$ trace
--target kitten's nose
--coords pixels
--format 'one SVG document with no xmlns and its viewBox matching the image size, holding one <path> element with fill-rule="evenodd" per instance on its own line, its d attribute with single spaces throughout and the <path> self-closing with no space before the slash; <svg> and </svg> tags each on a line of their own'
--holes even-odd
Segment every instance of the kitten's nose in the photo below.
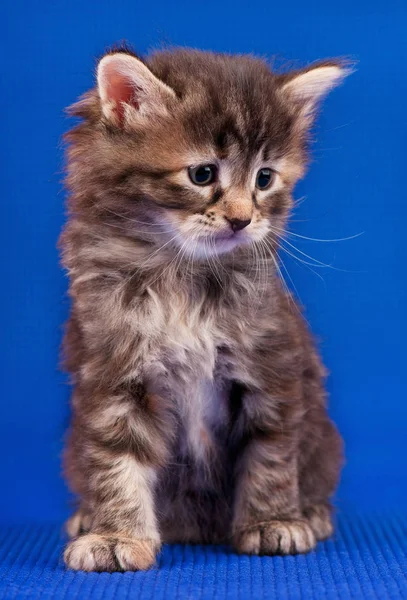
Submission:
<svg viewBox="0 0 407 600">
<path fill-rule="evenodd" d="M 251 218 L 244 220 L 236 218 L 231 218 L 225 217 L 228 222 L 229 222 L 231 227 L 234 232 L 241 230 L 248 226 L 251 222 Z"/>
</svg>

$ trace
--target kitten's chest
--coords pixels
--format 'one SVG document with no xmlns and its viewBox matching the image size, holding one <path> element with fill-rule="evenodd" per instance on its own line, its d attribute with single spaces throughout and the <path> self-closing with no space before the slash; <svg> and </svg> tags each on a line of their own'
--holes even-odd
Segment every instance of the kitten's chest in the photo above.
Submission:
<svg viewBox="0 0 407 600">
<path fill-rule="evenodd" d="M 219 371 L 218 347 L 225 343 L 225 336 L 219 323 L 216 312 L 203 311 L 202 306 L 189 304 L 174 295 L 166 304 L 159 345 L 152 365 L 154 373 L 154 383 L 155 391 L 169 399 L 178 413 L 181 426 L 178 442 L 178 451 L 182 454 L 192 454 L 197 460 L 205 460 L 215 449 L 216 433 L 226 424 L 228 416 L 228 393 L 227 384 Z"/>
<path fill-rule="evenodd" d="M 158 337 L 157 358 L 166 368 L 167 374 L 186 382 L 195 377 L 211 379 L 214 373 L 218 346 L 222 343 L 224 336 L 220 326 L 220 320 L 217 311 L 203 311 L 203 301 L 194 303 L 191 299 L 187 299 L 180 294 L 174 293 L 162 300 L 160 331 Z"/>
</svg>

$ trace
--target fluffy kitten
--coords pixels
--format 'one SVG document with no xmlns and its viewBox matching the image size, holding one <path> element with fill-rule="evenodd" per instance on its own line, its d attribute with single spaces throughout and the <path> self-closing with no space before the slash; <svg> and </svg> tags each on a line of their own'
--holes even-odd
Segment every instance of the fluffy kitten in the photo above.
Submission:
<svg viewBox="0 0 407 600">
<path fill-rule="evenodd" d="M 306 552 L 332 533 L 330 498 L 337 484 L 342 452 L 341 440 L 327 414 L 323 367 L 302 318 L 283 289 L 276 271 L 278 241 L 291 210 L 293 185 L 304 173 L 308 132 L 320 99 L 346 75 L 341 61 L 327 61 L 284 75 L 273 74 L 265 62 L 254 58 L 184 50 L 157 53 L 144 61 L 124 49 L 104 55 L 97 68 L 97 86 L 72 107 L 72 112 L 83 120 L 68 134 L 69 219 L 61 238 L 63 263 L 69 273 L 72 308 L 65 339 L 66 364 L 73 377 L 73 419 L 66 456 L 67 477 L 81 504 L 67 526 L 72 539 L 64 554 L 68 568 L 103 571 L 145 569 L 152 565 L 162 542 L 230 542 L 239 553 L 284 554 Z"/>
</svg>

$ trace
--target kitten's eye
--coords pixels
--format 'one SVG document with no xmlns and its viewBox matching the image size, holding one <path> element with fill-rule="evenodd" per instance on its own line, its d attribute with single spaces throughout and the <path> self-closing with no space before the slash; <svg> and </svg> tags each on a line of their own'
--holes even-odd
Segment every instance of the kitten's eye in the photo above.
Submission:
<svg viewBox="0 0 407 600">
<path fill-rule="evenodd" d="M 191 180 L 194 184 L 202 186 L 208 185 L 215 181 L 217 173 L 217 169 L 216 165 L 210 164 L 206 165 L 201 165 L 194 167 L 188 167 L 188 173 Z"/>
<path fill-rule="evenodd" d="M 256 179 L 256 187 L 261 190 L 265 190 L 269 188 L 274 181 L 275 173 L 272 169 L 268 168 L 263 168 L 258 171 Z"/>
</svg>

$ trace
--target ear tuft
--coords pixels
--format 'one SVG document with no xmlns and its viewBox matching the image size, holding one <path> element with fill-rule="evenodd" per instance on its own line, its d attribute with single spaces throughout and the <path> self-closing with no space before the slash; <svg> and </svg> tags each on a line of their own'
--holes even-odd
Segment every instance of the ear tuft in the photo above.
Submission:
<svg viewBox="0 0 407 600">
<path fill-rule="evenodd" d="M 286 80 L 281 89 L 286 98 L 289 98 L 299 106 L 304 116 L 311 115 L 321 101 L 328 93 L 332 89 L 341 83 L 345 77 L 353 72 L 352 68 L 338 62 L 336 63 L 322 63 L 292 75 Z"/>
<path fill-rule="evenodd" d="M 166 112 L 168 100 L 175 97 L 174 91 L 156 77 L 141 60 L 128 53 L 119 52 L 105 55 L 99 63 L 97 70 L 97 84 L 104 116 L 116 125 L 123 126 L 126 120 L 133 119 L 143 119 L 154 113 L 161 114 Z"/>
</svg>

